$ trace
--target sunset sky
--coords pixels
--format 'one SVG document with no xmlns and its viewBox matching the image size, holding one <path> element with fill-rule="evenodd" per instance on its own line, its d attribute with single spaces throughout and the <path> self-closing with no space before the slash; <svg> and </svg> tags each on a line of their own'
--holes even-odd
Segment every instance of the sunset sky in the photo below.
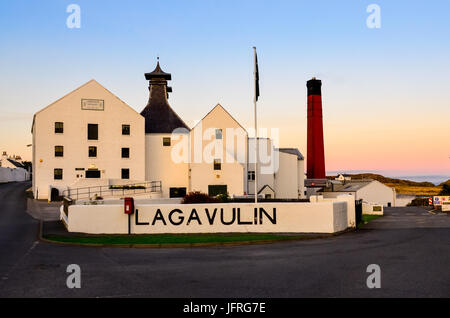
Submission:
<svg viewBox="0 0 450 318">
<path fill-rule="evenodd" d="M 393 175 L 450 174 L 450 1 L 297 1 L 215 1 L 211 0 L 195 1 L 16 1 L 0 2 L 0 150 L 31 159 L 31 122 L 34 113 L 91 79 L 95 79 L 140 113 L 148 101 L 148 84 L 143 74 L 154 69 L 158 54 L 164 71 L 172 73 L 170 104 L 190 127 L 219 102 L 245 127 L 253 127 L 253 46 L 257 46 L 260 76 L 259 127 L 280 128 L 280 147 L 297 147 L 306 156 L 306 81 L 314 76 L 322 81 L 326 170 L 355 170 L 388 171 Z M 66 26 L 67 6 L 73 2 L 81 7 L 81 29 L 71 29 Z M 368 28 L 366 7 L 374 2 L 381 7 L 381 29 Z"/>
</svg>

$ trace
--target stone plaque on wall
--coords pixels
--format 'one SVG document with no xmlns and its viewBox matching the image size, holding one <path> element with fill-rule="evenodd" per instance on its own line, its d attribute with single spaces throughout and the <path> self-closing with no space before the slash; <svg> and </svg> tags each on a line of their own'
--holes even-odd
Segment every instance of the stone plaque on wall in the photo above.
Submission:
<svg viewBox="0 0 450 318">
<path fill-rule="evenodd" d="M 82 99 L 81 102 L 81 108 L 84 110 L 90 110 L 103 111 L 104 109 L 104 100 L 94 99 Z"/>
</svg>

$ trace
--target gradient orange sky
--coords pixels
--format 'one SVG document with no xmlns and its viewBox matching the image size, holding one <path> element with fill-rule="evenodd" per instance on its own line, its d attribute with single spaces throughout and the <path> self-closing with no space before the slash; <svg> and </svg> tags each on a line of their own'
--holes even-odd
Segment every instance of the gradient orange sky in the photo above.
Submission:
<svg viewBox="0 0 450 318">
<path fill-rule="evenodd" d="M 220 103 L 245 127 L 253 127 L 252 45 L 258 48 L 261 94 L 258 106 L 259 127 L 280 128 L 280 147 L 297 147 L 306 156 L 306 81 L 314 76 L 322 80 L 326 167 L 328 171 L 374 170 L 390 171 L 394 174 L 450 174 L 450 43 L 444 39 L 450 38 L 450 2 L 436 0 L 431 7 L 427 1 L 380 1 L 382 24 L 380 29 L 370 29 L 366 27 L 367 2 L 305 1 L 231 1 L 223 2 L 201 1 L 134 2 L 131 6 L 121 2 L 89 1 L 81 0 L 82 28 L 75 30 L 65 27 L 67 1 L 44 2 L 10 1 L 0 3 L 0 39 L 3 47 L 0 53 L 0 150 L 31 159 L 31 132 L 32 114 L 93 78 L 139 112 L 145 107 L 148 97 L 148 85 L 143 74 L 153 70 L 158 54 L 164 71 L 172 73 L 170 103 L 175 110 L 190 126 L 205 115 L 215 104 Z"/>
</svg>

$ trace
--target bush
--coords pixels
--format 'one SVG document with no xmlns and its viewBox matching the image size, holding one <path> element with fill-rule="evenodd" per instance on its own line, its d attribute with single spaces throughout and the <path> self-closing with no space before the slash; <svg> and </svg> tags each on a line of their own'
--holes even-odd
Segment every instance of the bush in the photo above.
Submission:
<svg viewBox="0 0 450 318">
<path fill-rule="evenodd" d="M 429 199 L 427 198 L 416 198 L 412 200 L 411 203 L 407 204 L 407 206 L 428 206 L 429 204 Z"/>
<path fill-rule="evenodd" d="M 208 194 L 197 191 L 193 192 L 189 192 L 186 196 L 185 195 L 181 203 L 183 204 L 200 203 L 217 203 L 220 201 L 215 198 L 209 196 Z"/>
<path fill-rule="evenodd" d="M 224 194 L 219 194 L 215 197 L 219 202 L 223 203 L 227 203 L 231 201 L 231 199 L 228 193 Z"/>
<path fill-rule="evenodd" d="M 450 184 L 444 183 L 442 187 L 442 189 L 440 193 L 438 194 L 441 195 L 450 195 Z"/>
</svg>

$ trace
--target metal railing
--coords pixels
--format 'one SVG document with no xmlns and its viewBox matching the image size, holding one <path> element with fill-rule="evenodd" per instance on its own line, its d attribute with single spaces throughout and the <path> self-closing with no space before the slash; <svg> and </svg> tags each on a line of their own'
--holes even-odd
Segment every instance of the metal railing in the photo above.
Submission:
<svg viewBox="0 0 450 318">
<path fill-rule="evenodd" d="M 134 183 L 132 184 L 114 185 L 92 186 L 88 187 L 74 188 L 63 191 L 63 196 L 69 198 L 73 200 L 88 199 L 94 199 L 98 198 L 119 196 L 132 195 L 150 193 L 157 193 L 162 191 L 162 181 L 151 181 L 150 182 Z"/>
</svg>

